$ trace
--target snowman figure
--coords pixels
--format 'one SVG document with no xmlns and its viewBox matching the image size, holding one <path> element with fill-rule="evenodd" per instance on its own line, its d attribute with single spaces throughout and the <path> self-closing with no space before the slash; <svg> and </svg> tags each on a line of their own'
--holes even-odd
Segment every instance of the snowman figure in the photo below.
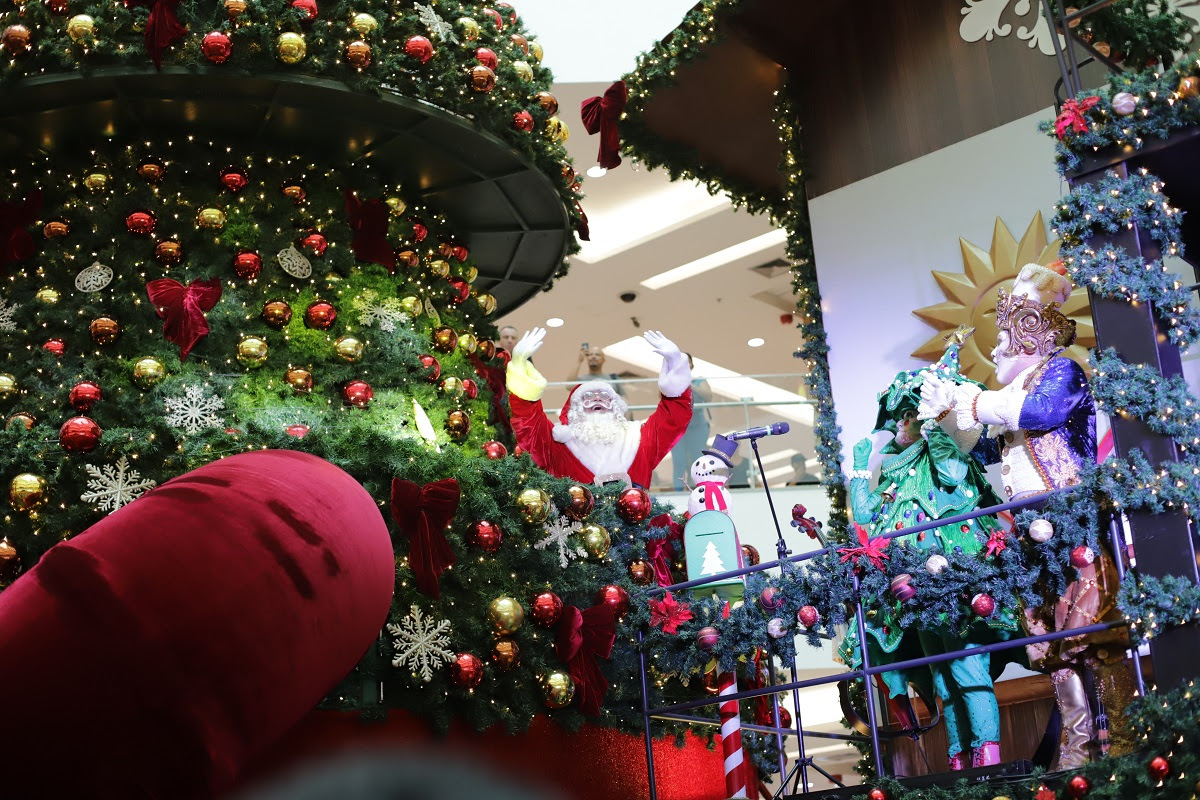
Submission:
<svg viewBox="0 0 1200 800">
<path fill-rule="evenodd" d="M 702 455 L 693 462 L 690 468 L 690 479 L 693 487 L 688 499 L 687 514 L 688 518 L 706 510 L 715 510 L 730 515 L 729 494 L 725 486 L 729 478 L 732 465 L 732 456 L 737 446 L 737 442 L 717 434 L 711 447 L 702 451 Z"/>
</svg>

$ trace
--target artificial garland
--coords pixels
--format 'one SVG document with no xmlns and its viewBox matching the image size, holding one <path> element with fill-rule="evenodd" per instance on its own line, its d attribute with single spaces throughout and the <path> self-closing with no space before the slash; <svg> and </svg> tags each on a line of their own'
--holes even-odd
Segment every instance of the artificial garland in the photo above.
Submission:
<svg viewBox="0 0 1200 800">
<path fill-rule="evenodd" d="M 1155 432 L 1173 438 L 1180 449 L 1191 457 L 1200 456 L 1200 411 L 1182 375 L 1174 375 L 1164 378 L 1149 364 L 1129 364 L 1122 360 L 1114 349 L 1093 350 L 1090 359 L 1092 370 L 1091 390 L 1099 410 L 1119 409 L 1121 413 L 1134 415 L 1142 419 Z"/>
<path fill-rule="evenodd" d="M 1076 24 L 1082 26 L 1078 35 L 1103 55 L 1109 56 L 1115 62 L 1123 62 L 1134 69 L 1155 65 L 1158 60 L 1184 50 L 1194 24 L 1191 19 L 1169 4 L 1148 0 L 1122 0 L 1089 14 Z M 1068 14 L 1077 9 L 1067 8 Z"/>
</svg>

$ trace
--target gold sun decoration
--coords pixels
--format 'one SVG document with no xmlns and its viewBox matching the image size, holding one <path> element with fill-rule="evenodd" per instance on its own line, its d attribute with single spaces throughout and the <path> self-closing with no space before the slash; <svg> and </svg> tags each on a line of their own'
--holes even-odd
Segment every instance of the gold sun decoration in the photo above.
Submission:
<svg viewBox="0 0 1200 800">
<path fill-rule="evenodd" d="M 960 326 L 975 327 L 975 335 L 968 339 L 959 354 L 962 373 L 995 389 L 1000 387 L 995 380 L 995 366 L 990 356 L 998 332 L 995 310 L 998 289 L 1010 289 L 1021 268 L 1028 263 L 1048 265 L 1058 260 L 1061 241 L 1057 239 L 1048 243 L 1042 216 L 1038 211 L 1018 243 L 1001 218 L 996 218 L 990 251 L 985 251 L 963 238 L 959 239 L 963 262 L 963 273 L 933 270 L 932 274 L 948 301 L 916 310 L 915 315 L 936 329 L 936 333 L 912 353 L 913 357 L 927 361 L 937 360 L 944 350 L 947 335 Z M 1077 339 L 1067 354 L 1087 369 L 1087 350 L 1096 343 L 1086 289 L 1076 287 L 1060 311 L 1077 323 Z"/>
</svg>

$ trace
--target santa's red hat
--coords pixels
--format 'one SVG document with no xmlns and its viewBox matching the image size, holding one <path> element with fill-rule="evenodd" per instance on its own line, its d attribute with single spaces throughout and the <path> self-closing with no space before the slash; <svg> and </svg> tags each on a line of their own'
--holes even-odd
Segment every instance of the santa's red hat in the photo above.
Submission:
<svg viewBox="0 0 1200 800">
<path fill-rule="evenodd" d="M 561 443 L 569 442 L 574 435 L 569 426 L 569 413 L 573 405 L 578 404 L 577 396 L 581 397 L 587 393 L 595 391 L 603 391 L 609 394 L 613 400 L 613 409 L 623 417 L 628 413 L 628 404 L 615 390 L 611 384 L 605 381 L 588 381 L 574 386 L 569 393 L 559 415 L 560 424 L 555 425 L 552 432 L 554 440 Z"/>
</svg>

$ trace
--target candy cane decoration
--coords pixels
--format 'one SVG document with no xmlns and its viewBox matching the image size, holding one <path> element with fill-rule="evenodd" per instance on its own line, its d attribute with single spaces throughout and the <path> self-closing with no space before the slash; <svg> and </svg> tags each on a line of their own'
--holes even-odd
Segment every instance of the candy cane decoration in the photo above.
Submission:
<svg viewBox="0 0 1200 800">
<path fill-rule="evenodd" d="M 726 795 L 731 798 L 747 798 L 744 776 L 739 705 L 737 699 L 720 702 L 721 739 L 726 787 Z M 732 671 L 719 674 L 719 696 L 723 697 L 737 693 L 736 675 Z"/>
</svg>

